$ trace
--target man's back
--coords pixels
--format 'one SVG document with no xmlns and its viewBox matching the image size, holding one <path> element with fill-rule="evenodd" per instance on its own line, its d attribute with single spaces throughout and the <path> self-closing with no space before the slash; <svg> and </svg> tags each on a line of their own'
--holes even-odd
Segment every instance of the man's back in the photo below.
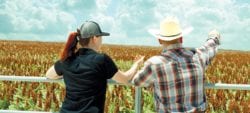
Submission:
<svg viewBox="0 0 250 113">
<path fill-rule="evenodd" d="M 151 68 L 155 68 L 152 70 L 157 70 L 155 74 L 154 81 L 154 88 L 156 104 L 158 105 L 157 112 L 169 112 L 190 111 L 197 110 L 201 111 L 205 110 L 205 93 L 203 92 L 204 82 L 204 75 L 203 71 L 205 67 L 203 67 L 198 55 L 198 54 L 187 49 L 181 48 L 175 48 L 168 50 L 164 50 L 160 56 L 155 56 L 149 59 L 148 62 L 151 62 Z"/>
</svg>

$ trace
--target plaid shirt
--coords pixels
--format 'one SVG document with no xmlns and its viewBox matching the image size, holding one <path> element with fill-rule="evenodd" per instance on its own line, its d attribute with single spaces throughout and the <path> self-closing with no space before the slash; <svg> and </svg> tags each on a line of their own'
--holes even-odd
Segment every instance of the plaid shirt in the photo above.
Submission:
<svg viewBox="0 0 250 113">
<path fill-rule="evenodd" d="M 144 66 L 135 76 L 132 81 L 136 86 L 145 86 L 154 85 L 154 97 L 155 101 L 156 111 L 160 113 L 177 112 L 193 112 L 197 110 L 200 111 L 205 111 L 206 105 L 206 101 L 204 87 L 204 82 L 205 78 L 204 76 L 205 70 L 211 60 L 215 55 L 217 51 L 217 47 L 219 44 L 219 40 L 216 38 L 209 38 L 203 46 L 192 50 L 183 48 L 181 44 L 177 44 L 171 45 L 166 48 L 162 51 L 161 55 L 152 57 L 145 62 Z"/>
</svg>

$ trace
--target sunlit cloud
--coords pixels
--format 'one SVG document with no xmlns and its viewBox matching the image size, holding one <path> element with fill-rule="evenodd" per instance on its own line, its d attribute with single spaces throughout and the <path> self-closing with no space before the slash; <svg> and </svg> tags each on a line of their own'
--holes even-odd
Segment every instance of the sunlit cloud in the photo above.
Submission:
<svg viewBox="0 0 250 113">
<path fill-rule="evenodd" d="M 205 1 L 197 0 L 170 0 L 166 1 L 158 0 L 135 0 L 131 1 L 123 0 L 119 1 L 113 0 L 98 0 L 94 1 L 90 0 L 45 0 L 41 1 L 31 0 L 24 0 L 21 2 L 18 0 L 7 0 L 5 1 L 0 1 L 0 39 L 17 39 L 28 40 L 51 41 L 65 41 L 69 32 L 74 31 L 86 20 L 93 20 L 98 22 L 101 26 L 103 30 L 111 33 L 111 37 L 104 38 L 104 43 L 121 44 L 146 45 L 155 46 L 159 45 L 156 39 L 146 31 L 151 28 L 158 28 L 161 20 L 168 16 L 176 16 L 180 21 L 182 27 L 192 26 L 195 29 L 191 33 L 184 38 L 184 45 L 190 47 L 198 47 L 205 41 L 209 30 L 216 28 L 222 33 L 222 44 L 221 48 L 227 49 L 250 50 L 249 44 L 250 40 L 248 33 L 250 32 L 250 3 L 234 0 L 209 0 Z"/>
</svg>

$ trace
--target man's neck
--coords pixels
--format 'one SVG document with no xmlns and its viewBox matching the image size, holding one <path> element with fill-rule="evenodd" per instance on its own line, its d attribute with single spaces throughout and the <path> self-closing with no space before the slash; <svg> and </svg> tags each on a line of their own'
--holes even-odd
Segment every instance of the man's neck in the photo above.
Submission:
<svg viewBox="0 0 250 113">
<path fill-rule="evenodd" d="M 182 43 L 175 43 L 173 44 L 162 44 L 163 49 L 168 49 L 166 50 L 170 49 L 181 48 L 182 47 Z"/>
</svg>

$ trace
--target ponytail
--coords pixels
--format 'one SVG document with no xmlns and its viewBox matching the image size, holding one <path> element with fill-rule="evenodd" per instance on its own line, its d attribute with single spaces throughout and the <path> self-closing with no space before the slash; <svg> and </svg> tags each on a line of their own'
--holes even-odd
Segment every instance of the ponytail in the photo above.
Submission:
<svg viewBox="0 0 250 113">
<path fill-rule="evenodd" d="M 63 61 L 64 61 L 70 57 L 75 56 L 75 49 L 76 51 L 78 41 L 77 38 L 79 35 L 80 34 L 76 32 L 72 32 L 72 34 L 71 32 L 66 43 L 62 52 L 61 51 L 60 60 Z"/>
</svg>

